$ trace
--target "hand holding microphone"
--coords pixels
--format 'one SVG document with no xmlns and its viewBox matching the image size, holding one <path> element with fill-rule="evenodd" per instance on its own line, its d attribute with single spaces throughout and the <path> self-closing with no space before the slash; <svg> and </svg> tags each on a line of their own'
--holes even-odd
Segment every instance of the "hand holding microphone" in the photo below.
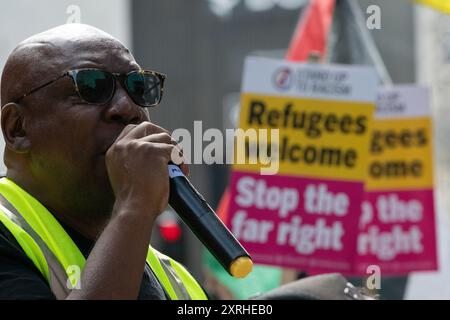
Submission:
<svg viewBox="0 0 450 320">
<path fill-rule="evenodd" d="M 187 165 L 180 165 L 184 170 L 170 162 L 172 153 L 180 151 L 167 131 L 149 122 L 144 122 L 138 125 L 127 125 L 106 154 L 106 162 L 109 178 L 117 201 L 127 203 L 132 202 L 134 207 L 139 202 L 138 207 L 146 207 L 148 212 L 148 219 L 153 220 L 163 211 L 168 203 L 228 272 L 235 277 L 245 277 L 252 269 L 252 262 L 250 256 L 221 221 L 204 199 L 186 178 L 182 171 L 187 172 Z"/>
</svg>

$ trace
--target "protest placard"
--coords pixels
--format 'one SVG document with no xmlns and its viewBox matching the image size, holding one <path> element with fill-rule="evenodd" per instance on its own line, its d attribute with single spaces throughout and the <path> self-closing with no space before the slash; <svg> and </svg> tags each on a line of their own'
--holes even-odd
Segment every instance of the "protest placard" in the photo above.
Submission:
<svg viewBox="0 0 450 320">
<path fill-rule="evenodd" d="M 235 157 L 243 152 L 245 161 L 234 164 L 231 180 L 231 200 L 227 223 L 233 233 L 249 252 L 257 263 L 300 269 L 312 273 L 335 271 L 351 272 L 356 246 L 357 228 L 367 169 L 368 148 L 377 86 L 377 78 L 374 70 L 369 67 L 305 64 L 262 58 L 248 58 L 245 64 L 242 88 L 240 120 L 239 127 L 247 134 L 236 144 Z M 263 129 L 269 129 L 265 141 L 260 134 Z M 258 129 L 258 134 L 252 135 L 249 129 Z"/>
<path fill-rule="evenodd" d="M 355 271 L 359 274 L 365 274 L 368 265 L 377 265 L 383 275 L 399 275 L 422 270 L 436 270 L 436 239 L 433 188 L 432 125 L 429 102 L 429 92 L 427 88 L 410 86 L 397 86 L 379 90 L 370 148 L 367 184 L 360 220 Z"/>
</svg>

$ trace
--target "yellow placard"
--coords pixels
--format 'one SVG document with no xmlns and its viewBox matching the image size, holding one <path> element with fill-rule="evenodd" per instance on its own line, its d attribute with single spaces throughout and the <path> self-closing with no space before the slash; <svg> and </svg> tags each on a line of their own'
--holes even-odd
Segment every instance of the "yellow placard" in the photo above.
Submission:
<svg viewBox="0 0 450 320">
<path fill-rule="evenodd" d="M 351 181 L 365 181 L 367 170 L 368 147 L 370 139 L 371 123 L 375 105 L 368 103 L 361 103 L 262 95 L 258 94 L 244 93 L 241 97 L 241 108 L 239 128 L 245 131 L 249 129 L 279 129 L 278 149 L 279 163 L 279 174 L 344 180 Z M 249 164 L 249 145 L 236 143 L 235 154 L 245 151 L 246 159 L 245 163 L 235 164 L 233 168 L 242 171 L 260 172 L 261 163 Z M 248 137 L 248 142 L 254 138 Z"/>
<path fill-rule="evenodd" d="M 367 191 L 381 190 L 433 188 L 432 137 L 432 126 L 430 117 L 420 117 L 420 118 L 377 120 L 373 121 L 373 133 L 370 146 L 370 153 L 368 165 L 368 175 L 366 187 Z"/>
</svg>

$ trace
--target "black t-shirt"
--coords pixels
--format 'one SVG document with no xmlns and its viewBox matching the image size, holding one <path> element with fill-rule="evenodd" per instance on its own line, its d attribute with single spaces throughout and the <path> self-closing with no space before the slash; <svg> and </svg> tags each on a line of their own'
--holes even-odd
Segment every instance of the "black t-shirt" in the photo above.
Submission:
<svg viewBox="0 0 450 320">
<path fill-rule="evenodd" d="M 0 299 L 56 299 L 51 291 L 47 281 L 33 263 L 27 256 L 13 236 L 5 226 L 0 222 Z M 150 267 L 146 264 L 138 298 L 140 300 L 161 300 L 168 299 L 167 294 L 158 281 Z M 70 228 L 62 224 L 63 227 L 78 247 L 86 259 L 95 244 Z M 126 273 L 126 270 L 121 271 Z"/>
</svg>

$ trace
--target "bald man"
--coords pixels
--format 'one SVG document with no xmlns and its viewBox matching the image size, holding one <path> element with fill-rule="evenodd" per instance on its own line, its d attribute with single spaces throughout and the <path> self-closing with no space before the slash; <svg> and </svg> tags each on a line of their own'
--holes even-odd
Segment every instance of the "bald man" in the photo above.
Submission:
<svg viewBox="0 0 450 320">
<path fill-rule="evenodd" d="M 1 79 L 1 126 L 6 145 L 4 159 L 7 169 L 6 177 L 0 178 L 0 299 L 207 299 L 206 294 L 198 283 L 183 266 L 149 246 L 153 226 L 156 218 L 167 207 L 169 192 L 168 164 L 174 154 L 179 160 L 182 152 L 166 130 L 150 122 L 148 108 L 157 106 L 161 100 L 165 76 L 154 71 L 142 69 L 125 46 L 110 35 L 89 25 L 71 24 L 61 26 L 36 35 L 20 43 L 8 57 Z M 258 297 L 258 299 L 354 299 L 360 295 L 341 275 L 328 275 L 295 282 Z M 186 165 L 180 164 L 183 173 L 188 174 Z"/>
<path fill-rule="evenodd" d="M 141 299 L 205 298 L 198 285 L 182 266 L 154 250 L 148 249 L 155 219 L 167 207 L 169 190 L 167 165 L 173 152 L 181 152 L 166 130 L 150 122 L 147 108 L 156 106 L 161 100 L 164 75 L 151 71 L 143 71 L 127 48 L 109 34 L 90 26 L 79 24 L 68 24 L 35 35 L 19 44 L 10 55 L 4 68 L 1 80 L 1 124 L 6 146 L 4 159 L 7 169 L 6 177 L 0 180 L 0 298 L 15 299 Z M 81 276 L 72 282 L 71 276 L 75 273 L 80 266 Z M 182 170 L 187 174 L 187 166 L 181 165 Z M 66 287 L 65 277 L 71 281 Z"/>
</svg>

